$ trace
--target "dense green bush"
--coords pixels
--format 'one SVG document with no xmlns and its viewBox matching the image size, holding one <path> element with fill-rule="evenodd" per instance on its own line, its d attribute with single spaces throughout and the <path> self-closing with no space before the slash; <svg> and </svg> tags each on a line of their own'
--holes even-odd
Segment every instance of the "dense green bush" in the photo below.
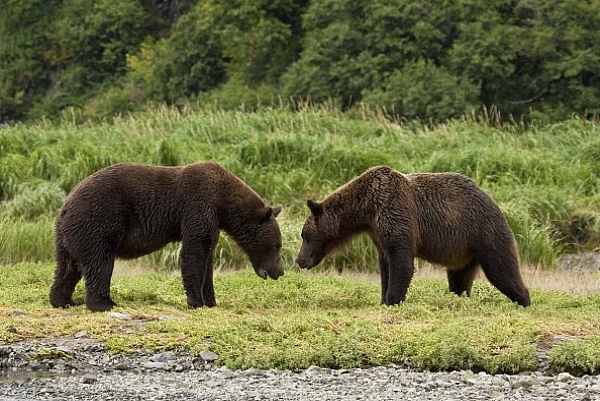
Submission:
<svg viewBox="0 0 600 401">
<path fill-rule="evenodd" d="M 503 118 L 560 121 L 574 114 L 594 118 L 600 113 L 600 32 L 600 4 L 592 1 L 564 0 L 470 0 L 458 2 L 413 0 L 378 0 L 359 3 L 348 0 L 232 0 L 128 1 L 104 0 L 93 2 L 78 0 L 26 1 L 4 0 L 0 17 L 0 122 L 47 116 L 53 118 L 74 106 L 80 119 L 109 116 L 141 108 L 149 101 L 183 105 L 192 98 L 226 107 L 253 110 L 261 106 L 305 100 L 314 103 L 333 103 L 345 110 L 365 102 L 395 117 L 437 122 L 459 116 L 473 109 L 498 109 Z"/>
<path fill-rule="evenodd" d="M 434 121 L 442 121 L 449 118 L 458 117 L 465 114 L 477 104 L 477 99 L 480 91 L 478 87 L 467 80 L 449 72 L 445 67 L 438 67 L 431 61 L 420 60 L 410 61 L 401 69 L 396 70 L 382 83 L 383 87 L 372 90 L 367 88 L 362 94 L 362 102 L 385 109 L 388 114 L 394 116 L 399 114 L 406 119 L 430 119 Z"/>
<path fill-rule="evenodd" d="M 216 86 L 224 81 L 225 75 L 219 38 L 199 22 L 199 9 L 194 9 L 178 21 L 171 36 L 165 39 L 159 39 L 156 43 L 149 38 L 142 44 L 139 55 L 129 57 L 130 77 L 141 90 L 147 92 L 148 98 L 157 101 L 168 101 L 172 103 L 180 99 L 184 99 Z"/>
<path fill-rule="evenodd" d="M 24 118 L 34 102 L 51 83 L 49 67 L 41 54 L 46 53 L 48 57 L 54 58 L 53 48 L 50 44 L 48 28 L 52 25 L 60 0 L 31 0 L 27 1 L 15 0 L 6 0 L 2 3 L 0 15 L 0 123 L 17 119 Z"/>
</svg>

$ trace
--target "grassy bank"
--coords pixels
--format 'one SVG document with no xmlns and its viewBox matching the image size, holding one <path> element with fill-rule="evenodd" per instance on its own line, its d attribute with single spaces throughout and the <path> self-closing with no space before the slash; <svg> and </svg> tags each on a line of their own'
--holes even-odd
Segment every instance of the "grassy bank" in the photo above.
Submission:
<svg viewBox="0 0 600 401">
<path fill-rule="evenodd" d="M 74 125 L 65 120 L 59 126 L 41 122 L 34 125 L 18 125 L 0 128 L 0 248 L 0 263 L 9 264 L 25 261 L 45 261 L 52 257 L 52 222 L 68 191 L 79 181 L 104 166 L 123 161 L 172 165 L 211 159 L 223 164 L 245 181 L 270 203 L 285 205 L 280 220 L 286 238 L 283 251 L 286 262 L 291 264 L 300 245 L 300 228 L 309 210 L 304 206 L 306 197 L 319 199 L 373 165 L 386 164 L 405 173 L 451 171 L 463 173 L 473 178 L 499 203 L 515 233 L 523 262 L 551 266 L 558 255 L 566 251 L 596 246 L 600 233 L 600 162 L 599 125 L 574 119 L 559 124 L 542 126 L 498 125 L 489 117 L 470 117 L 432 128 L 416 124 L 397 124 L 374 114 L 342 114 L 334 110 L 306 108 L 298 112 L 276 109 L 264 109 L 256 113 L 228 112 L 206 109 L 192 112 L 163 108 L 97 125 Z M 348 251 L 325 262 L 325 269 L 344 267 L 359 270 L 376 271 L 375 253 L 366 239 L 358 239 Z M 237 248 L 222 238 L 219 263 L 235 266 L 239 258 Z M 147 263 L 160 267 L 172 257 L 173 249 L 149 259 Z"/>
<path fill-rule="evenodd" d="M 484 281 L 477 281 L 472 299 L 448 294 L 446 280 L 419 277 L 412 283 L 406 304 L 395 307 L 379 306 L 379 285 L 370 281 L 324 274 L 303 273 L 290 271 L 278 281 L 262 281 L 249 269 L 216 276 L 215 286 L 219 307 L 193 310 L 187 308 L 180 277 L 174 274 L 137 272 L 130 268 L 113 280 L 113 297 L 119 305 L 115 310 L 132 316 L 130 321 L 118 320 L 105 313 L 92 313 L 81 307 L 65 310 L 52 309 L 46 300 L 54 266 L 49 263 L 32 264 L 23 263 L 0 270 L 0 315 L 5 325 L 16 328 L 16 333 L 0 330 L 0 344 L 22 340 L 33 340 L 49 336 L 71 336 L 84 329 L 90 337 L 100 339 L 111 352 L 127 352 L 141 347 L 156 350 L 187 350 L 197 354 L 204 349 L 211 349 L 221 356 L 217 362 L 233 369 L 256 368 L 298 369 L 316 365 L 335 368 L 360 367 L 410 361 L 418 368 L 433 370 L 469 369 L 491 372 L 518 372 L 536 369 L 536 349 L 543 341 L 551 343 L 556 336 L 572 336 L 573 341 L 557 345 L 550 351 L 549 359 L 556 370 L 568 369 L 580 373 L 600 373 L 600 357 L 597 346 L 600 340 L 600 295 L 572 295 L 558 291 L 534 287 L 532 294 L 533 307 L 518 307 Z M 27 311 L 28 315 L 12 315 L 14 307 Z M 76 289 L 76 297 L 83 297 L 83 285 Z"/>
<path fill-rule="evenodd" d="M 555 368 L 599 374 L 600 300 L 596 286 L 584 294 L 565 294 L 576 282 L 599 282 L 597 272 L 562 279 L 552 267 L 562 253 L 597 247 L 600 236 L 600 125 L 575 119 L 554 125 L 500 126 L 491 118 L 474 116 L 432 128 L 417 124 L 398 124 L 374 114 L 342 114 L 334 110 L 308 108 L 295 112 L 267 108 L 255 113 L 210 110 L 182 111 L 164 108 L 97 125 L 47 124 L 4 126 L 0 130 L 0 316 L 3 327 L 16 327 L 16 334 L 0 329 L 0 344 L 51 336 L 71 336 L 82 329 L 105 343 L 111 351 L 120 352 L 142 347 L 153 349 L 187 349 L 194 353 L 208 347 L 222 356 L 217 362 L 231 367 L 300 368 L 315 365 L 334 367 L 368 366 L 410 360 L 422 369 L 471 369 L 492 372 L 516 372 L 536 368 L 536 347 L 563 335 L 574 340 L 552 347 L 549 359 Z M 132 321 L 118 321 L 104 313 L 92 314 L 82 307 L 62 311 L 48 307 L 48 293 L 54 269 L 52 232 L 54 219 L 69 190 L 79 181 L 104 166 L 123 161 L 168 165 L 180 165 L 208 159 L 221 163 L 245 181 L 271 204 L 282 204 L 285 210 L 278 218 L 284 239 L 282 253 L 287 274 L 277 282 L 259 280 L 248 268 L 248 260 L 228 237 L 221 236 L 216 256 L 216 269 L 237 272 L 217 275 L 215 285 L 219 308 L 187 310 L 180 277 L 176 272 L 179 250 L 176 244 L 127 265 L 127 275 L 114 278 L 113 294 L 120 311 L 132 315 Z M 532 308 L 518 308 L 485 281 L 477 281 L 471 300 L 450 295 L 444 278 L 418 278 L 411 286 L 407 303 L 398 307 L 381 307 L 378 282 L 336 277 L 341 272 L 376 274 L 377 254 L 367 237 L 357 237 L 345 251 L 324 261 L 316 271 L 299 272 L 293 262 L 301 244 L 300 229 L 308 213 L 306 198 L 320 199 L 371 166 L 385 164 L 406 173 L 452 171 L 469 175 L 499 203 L 515 234 L 523 264 L 536 267 L 531 278 L 548 277 L 556 286 L 532 285 Z M 28 315 L 13 315 L 13 309 L 25 310 Z M 83 287 L 80 283 L 76 296 L 83 297 Z"/>
</svg>

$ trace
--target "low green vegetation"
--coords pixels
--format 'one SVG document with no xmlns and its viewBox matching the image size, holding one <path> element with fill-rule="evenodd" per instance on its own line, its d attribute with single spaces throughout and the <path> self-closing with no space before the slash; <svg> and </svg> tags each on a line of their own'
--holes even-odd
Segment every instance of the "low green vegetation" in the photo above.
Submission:
<svg viewBox="0 0 600 401">
<path fill-rule="evenodd" d="M 365 109 L 360 113 L 343 114 L 335 109 L 305 108 L 299 111 L 265 108 L 256 113 L 160 108 L 97 125 L 68 123 L 68 115 L 59 126 L 44 121 L 33 125 L 16 125 L 0 128 L 0 263 L 9 264 L 25 261 L 45 261 L 53 256 L 52 233 L 53 221 L 67 193 L 81 180 L 102 167 L 123 161 L 167 165 L 185 164 L 201 160 L 215 160 L 234 172 L 271 204 L 282 204 L 285 209 L 279 219 L 285 239 L 283 252 L 287 265 L 291 266 L 300 245 L 300 229 L 308 213 L 306 198 L 320 199 L 372 166 L 386 164 L 404 173 L 454 171 L 470 176 L 499 203 L 514 231 L 524 263 L 551 266 L 562 252 L 595 247 L 600 237 L 600 141 L 598 124 L 574 119 L 552 125 L 498 125 L 492 116 L 471 116 L 431 128 L 417 124 L 397 124 Z M 368 239 L 360 238 L 345 252 L 324 262 L 324 269 L 350 268 L 365 271 L 377 271 L 376 254 Z M 236 267 L 240 259 L 237 248 L 226 238 L 222 239 L 216 262 Z M 153 267 L 175 266 L 165 260 L 176 260 L 176 249 L 169 248 L 146 261 Z"/>
<path fill-rule="evenodd" d="M 219 354 L 217 362 L 232 369 L 259 368 L 300 369 L 315 365 L 334 368 L 363 367 L 382 364 L 410 362 L 420 369 L 439 370 L 466 369 L 513 373 L 535 369 L 537 365 L 536 348 L 539 341 L 557 334 L 574 333 L 584 340 L 554 347 L 549 356 L 555 369 L 600 374 L 600 356 L 596 350 L 598 344 L 600 296 L 573 296 L 560 293 L 534 290 L 532 294 L 533 307 L 519 308 L 486 282 L 477 281 L 472 299 L 448 293 L 446 282 L 439 280 L 414 280 L 405 304 L 393 307 L 380 306 L 379 285 L 326 274 L 301 273 L 293 269 L 277 281 L 263 281 L 249 269 L 215 276 L 218 307 L 188 310 L 180 276 L 160 272 L 118 277 L 113 280 L 113 296 L 119 306 L 114 311 L 129 314 L 133 320 L 118 320 L 105 313 L 91 313 L 83 306 L 65 310 L 52 309 L 48 304 L 47 295 L 54 267 L 52 263 L 21 263 L 0 271 L 0 313 L 4 326 L 16 328 L 16 334 L 0 329 L 0 343 L 56 336 L 71 336 L 84 329 L 89 336 L 103 341 L 110 352 L 129 352 L 138 349 L 188 351 L 194 355 L 207 348 Z M 85 288 L 80 283 L 75 297 L 82 298 Z M 16 306 L 29 315 L 10 314 Z"/>
<path fill-rule="evenodd" d="M 373 165 L 385 164 L 405 173 L 453 171 L 469 175 L 498 202 L 516 235 L 522 263 L 550 270 L 563 253 L 596 248 L 600 234 L 600 140 L 598 124 L 574 118 L 554 125 L 502 125 L 494 115 L 472 115 L 434 127 L 389 120 L 367 109 L 342 114 L 336 108 L 263 108 L 256 112 L 162 108 L 94 124 L 76 124 L 77 117 L 65 115 L 61 123 L 18 124 L 0 127 L 0 343 L 74 334 L 83 329 L 114 352 L 126 352 L 138 348 L 188 350 L 194 354 L 208 347 L 220 355 L 218 363 L 234 368 L 301 368 L 316 365 L 334 367 L 365 366 L 410 361 L 423 370 L 469 369 L 493 372 L 514 372 L 535 369 L 537 343 L 567 333 L 580 339 L 553 347 L 549 359 L 555 368 L 590 373 L 600 373 L 600 357 L 596 351 L 600 332 L 599 295 L 578 296 L 532 288 L 532 308 L 518 308 L 484 281 L 477 282 L 472 299 L 449 295 L 446 281 L 421 279 L 413 281 L 406 304 L 396 307 L 379 306 L 379 285 L 338 277 L 340 272 L 377 273 L 377 255 L 368 237 L 359 236 L 342 252 L 325 260 L 314 272 L 300 272 L 293 264 L 301 243 L 300 230 L 307 215 L 306 198 L 319 199 Z M 262 281 L 250 271 L 247 259 L 229 237 L 222 235 L 215 255 L 217 308 L 194 310 L 186 308 L 181 280 L 177 272 L 179 248 L 176 244 L 125 265 L 128 276 L 115 277 L 112 288 L 118 311 L 132 315 L 132 321 L 117 321 L 106 313 L 92 314 L 83 307 L 66 310 L 51 309 L 47 299 L 54 269 L 53 224 L 61 204 L 74 185 L 98 169 L 117 162 L 180 165 L 202 160 L 215 160 L 234 172 L 271 204 L 283 204 L 284 210 L 278 218 L 284 239 L 282 254 L 287 274 L 278 281 Z M 75 292 L 80 299 L 84 296 L 83 282 Z M 25 310 L 29 315 L 12 315 L 14 309 Z M 3 330 L 11 325 L 17 333 Z"/>
</svg>

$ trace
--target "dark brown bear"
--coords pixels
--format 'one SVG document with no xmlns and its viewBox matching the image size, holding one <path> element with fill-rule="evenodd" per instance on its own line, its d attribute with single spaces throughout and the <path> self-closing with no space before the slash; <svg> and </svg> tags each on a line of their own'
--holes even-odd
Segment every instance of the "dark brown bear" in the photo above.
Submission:
<svg viewBox="0 0 600 401">
<path fill-rule="evenodd" d="M 55 308 L 76 305 L 72 298 L 74 288 L 83 276 L 86 284 L 86 306 L 93 311 L 110 310 L 115 304 L 110 296 L 110 284 L 115 258 L 132 259 L 155 251 L 174 241 L 181 241 L 181 272 L 188 303 L 191 307 L 216 306 L 213 282 L 213 255 L 221 229 L 230 235 L 249 257 L 256 273 L 263 279 L 269 277 L 276 279 L 283 274 L 280 255 L 281 233 L 275 218 L 281 210 L 281 206 L 270 207 L 246 184 L 226 169 L 213 162 L 203 162 L 181 167 L 163 167 L 124 163 L 104 168 L 79 183 L 68 196 L 56 221 L 55 232 L 57 266 L 49 300 Z"/>
<path fill-rule="evenodd" d="M 299 267 L 309 269 L 315 266 L 334 249 L 340 247 L 355 235 L 364 232 L 368 233 L 378 249 L 382 288 L 381 304 L 391 305 L 403 302 L 414 273 L 414 257 L 434 263 L 446 266 L 450 291 L 460 295 L 464 293 L 470 295 L 474 279 L 480 266 L 491 283 L 510 299 L 525 307 L 531 305 L 529 293 L 522 280 L 519 269 L 519 259 L 513 234 L 502 212 L 492 199 L 467 177 L 454 173 L 402 174 L 387 167 L 380 166 L 372 168 L 332 193 L 321 202 L 306 201 L 311 212 L 302 230 L 303 243 L 297 259 Z"/>
</svg>

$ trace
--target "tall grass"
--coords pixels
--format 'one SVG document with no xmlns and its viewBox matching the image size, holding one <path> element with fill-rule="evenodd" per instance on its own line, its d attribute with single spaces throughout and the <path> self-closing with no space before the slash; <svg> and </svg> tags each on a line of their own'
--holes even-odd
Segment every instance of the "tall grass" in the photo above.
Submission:
<svg viewBox="0 0 600 401">
<path fill-rule="evenodd" d="M 0 264 L 13 264 L 17 261 L 37 262 L 50 260 L 54 258 L 53 227 L 53 221 L 52 217 L 47 216 L 34 222 L 20 219 L 3 218 L 0 222 Z"/>
<path fill-rule="evenodd" d="M 117 118 L 109 123 L 76 125 L 67 119 L 57 125 L 41 122 L 31 125 L 18 125 L 0 127 L 0 181 L 1 261 L 6 264 L 52 257 L 52 221 L 66 195 L 79 181 L 102 167 L 124 161 L 166 165 L 185 164 L 201 160 L 215 160 L 231 170 L 272 204 L 283 203 L 284 211 L 279 219 L 285 239 L 283 252 L 286 266 L 291 267 L 301 241 L 299 233 L 308 211 L 305 205 L 306 198 L 322 199 L 331 191 L 374 165 L 386 164 L 405 173 L 453 171 L 469 175 L 499 203 L 515 233 L 523 262 L 551 266 L 559 255 L 566 251 L 595 247 L 600 236 L 600 138 L 598 125 L 577 119 L 547 126 L 499 125 L 492 115 L 475 115 L 434 127 L 387 120 L 375 112 L 356 110 L 345 114 L 328 107 L 305 107 L 295 111 L 266 107 L 256 112 L 224 111 L 207 108 L 191 110 L 162 107 L 141 113 Z M 325 269 L 345 268 L 369 272 L 377 269 L 376 254 L 368 238 L 358 238 L 343 253 L 324 262 Z M 229 238 L 222 237 L 216 257 L 218 266 L 239 266 L 248 262 Z M 147 265 L 172 268 L 177 265 L 178 247 L 173 246 L 143 260 Z"/>
</svg>

